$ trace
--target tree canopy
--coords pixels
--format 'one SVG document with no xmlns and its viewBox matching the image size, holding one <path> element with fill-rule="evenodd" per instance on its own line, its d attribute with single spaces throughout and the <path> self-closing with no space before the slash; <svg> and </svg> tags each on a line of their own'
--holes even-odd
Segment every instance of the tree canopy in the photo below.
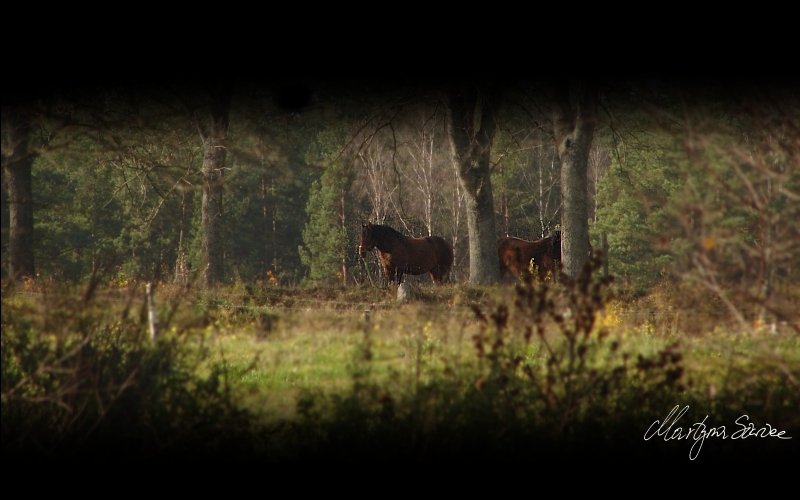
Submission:
<svg viewBox="0 0 800 500">
<path fill-rule="evenodd" d="M 368 283 L 368 270 L 355 255 L 357 227 L 376 218 L 410 236 L 441 235 L 456 248 L 451 280 L 476 284 L 496 282 L 493 248 L 498 237 L 508 235 L 533 240 L 561 228 L 567 255 L 587 254 L 570 236 L 584 221 L 593 248 L 600 248 L 601 235 L 607 236 L 610 271 L 634 291 L 645 291 L 663 279 L 690 278 L 724 297 L 728 283 L 745 284 L 748 296 L 767 302 L 781 284 L 796 278 L 799 262 L 797 218 L 800 176 L 797 85 L 786 81 L 698 81 L 634 77 L 554 82 L 525 77 L 493 82 L 301 79 L 266 81 L 226 80 L 214 88 L 203 82 L 109 83 L 60 89 L 39 97 L 29 93 L 3 106 L 3 276 L 78 281 L 103 268 L 119 279 L 200 279 L 214 256 L 215 281 L 289 285 L 325 281 L 351 285 Z M 563 194 L 585 205 L 575 212 Z M 579 155 L 582 167 L 565 173 Z M 209 224 L 212 207 L 217 227 Z M 212 232 L 216 242 L 203 241 Z"/>
</svg>

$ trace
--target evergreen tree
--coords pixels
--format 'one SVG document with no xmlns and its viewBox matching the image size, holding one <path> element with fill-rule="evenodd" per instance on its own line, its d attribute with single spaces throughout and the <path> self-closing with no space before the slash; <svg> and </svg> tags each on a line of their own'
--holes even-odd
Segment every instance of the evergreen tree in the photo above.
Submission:
<svg viewBox="0 0 800 500">
<path fill-rule="evenodd" d="M 344 127 L 334 127 L 323 130 L 318 136 L 318 140 L 309 153 L 309 159 L 321 159 L 328 164 L 321 177 L 312 183 L 306 209 L 308 220 L 303 231 L 303 239 L 304 245 L 299 247 L 302 262 L 309 270 L 308 276 L 311 280 L 318 281 L 347 283 L 348 253 L 356 253 L 349 244 L 347 225 L 349 217 L 349 207 L 348 194 L 354 179 L 353 170 L 346 157 L 341 154 L 346 138 Z"/>
</svg>

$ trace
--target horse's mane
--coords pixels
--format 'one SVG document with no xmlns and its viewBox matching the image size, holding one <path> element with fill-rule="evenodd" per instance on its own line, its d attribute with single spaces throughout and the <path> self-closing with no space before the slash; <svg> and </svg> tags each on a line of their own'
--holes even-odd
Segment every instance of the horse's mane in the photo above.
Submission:
<svg viewBox="0 0 800 500">
<path fill-rule="evenodd" d="M 403 234 L 393 228 L 389 226 L 377 224 L 377 225 L 373 224 L 371 228 L 373 240 L 385 240 L 386 238 L 393 237 L 400 239 L 404 238 Z"/>
</svg>

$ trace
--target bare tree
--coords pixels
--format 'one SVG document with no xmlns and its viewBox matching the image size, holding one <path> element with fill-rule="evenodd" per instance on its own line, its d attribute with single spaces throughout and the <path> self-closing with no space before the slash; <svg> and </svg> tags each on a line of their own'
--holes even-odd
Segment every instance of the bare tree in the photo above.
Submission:
<svg viewBox="0 0 800 500">
<path fill-rule="evenodd" d="M 463 257 L 459 257 L 459 250 L 461 241 L 463 236 L 462 227 L 466 202 L 466 196 L 464 190 L 460 181 L 458 172 L 455 166 L 455 162 L 452 162 L 453 168 L 451 169 L 449 182 L 445 184 L 447 188 L 445 205 L 446 209 L 446 214 L 450 219 L 449 230 L 448 234 L 455 253 L 454 264 L 452 270 L 454 281 L 459 279 L 461 264 Z"/>
<path fill-rule="evenodd" d="M 537 149 L 535 168 L 537 172 L 536 183 L 534 194 L 534 199 L 538 207 L 538 223 L 541 239 L 547 235 L 548 228 L 552 229 L 553 221 L 559 220 L 561 211 L 561 199 L 560 192 L 556 192 L 560 186 L 559 169 L 557 163 L 557 152 L 551 148 L 541 147 Z"/>
<path fill-rule="evenodd" d="M 221 239 L 221 233 L 223 210 L 223 176 L 227 151 L 228 130 L 232 91 L 228 83 L 219 83 L 208 87 L 210 123 L 205 123 L 195 114 L 196 122 L 204 149 L 204 158 L 202 167 L 203 183 L 201 238 L 202 259 L 204 264 L 203 281 L 207 287 L 223 280 L 223 251 Z"/>
<path fill-rule="evenodd" d="M 392 158 L 384 140 L 376 139 L 371 141 L 370 146 L 358 150 L 357 158 L 362 167 L 359 169 L 362 179 L 359 184 L 363 186 L 362 190 L 367 193 L 372 210 L 369 218 L 376 221 L 384 221 L 389 213 L 393 195 L 397 190 L 398 186 L 392 166 Z"/>
<path fill-rule="evenodd" d="M 597 209 L 598 185 L 599 181 L 605 174 L 610 166 L 611 158 L 609 151 L 600 144 L 594 143 L 591 148 L 588 160 L 589 195 L 591 202 L 591 218 L 596 224 L 597 220 Z"/>
<path fill-rule="evenodd" d="M 434 211 L 441 185 L 439 175 L 441 169 L 438 146 L 438 130 L 444 118 L 443 113 L 440 113 L 438 107 L 431 110 L 424 106 L 419 106 L 414 113 L 414 119 L 410 126 L 411 138 L 405 142 L 405 152 L 410 156 L 408 167 L 404 172 L 404 176 L 417 190 L 421 204 L 422 220 L 429 236 L 433 234 Z"/>
</svg>

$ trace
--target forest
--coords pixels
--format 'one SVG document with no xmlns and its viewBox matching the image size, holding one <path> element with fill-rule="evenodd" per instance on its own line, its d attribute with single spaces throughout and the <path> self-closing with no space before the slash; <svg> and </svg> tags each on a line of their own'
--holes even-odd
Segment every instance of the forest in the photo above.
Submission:
<svg viewBox="0 0 800 500">
<path fill-rule="evenodd" d="M 451 282 L 469 282 L 470 241 L 468 218 L 474 198 L 460 179 L 458 162 L 473 160 L 454 157 L 447 125 L 449 94 L 469 87 L 422 81 L 403 85 L 380 81 L 298 81 L 140 83 L 57 89 L 42 98 L 3 107 L 3 277 L 36 277 L 76 284 L 99 267 L 121 279 L 167 281 L 199 279 L 205 284 L 238 282 L 290 286 L 312 283 L 362 285 L 367 271 L 355 252 L 360 224 L 369 221 L 387 224 L 409 236 L 442 235 L 456 250 Z M 593 128 L 581 158 L 587 192 L 581 194 L 593 248 L 601 248 L 601 235 L 607 235 L 609 270 L 635 293 L 644 293 L 664 278 L 721 265 L 726 278 L 772 290 L 772 280 L 790 282 L 797 271 L 794 138 L 796 89 L 783 81 L 698 83 L 660 80 L 594 82 L 597 102 L 582 107 L 579 84 L 560 81 L 563 97 L 546 81 L 495 81 L 470 96 L 474 123 L 480 125 L 481 108 L 497 107 L 485 159 L 491 207 L 479 209 L 494 215 L 489 243 L 501 235 L 537 240 L 562 227 L 562 162 L 553 114 L 566 106 L 568 114 L 590 109 Z M 714 262 L 705 262 L 709 245 L 719 256 Z"/>
<path fill-rule="evenodd" d="M 45 435 L 50 457 L 104 449 L 108 440 L 132 444 L 154 427 L 167 436 L 183 425 L 226 430 L 206 452 L 221 456 L 279 456 L 291 461 L 333 455 L 338 445 L 353 448 L 353 455 L 435 460 L 474 448 L 501 457 L 507 448 L 490 444 L 498 428 L 509 429 L 506 445 L 528 442 L 553 450 L 597 449 L 596 425 L 617 440 L 623 426 L 666 415 L 681 399 L 729 424 L 744 410 L 797 436 L 800 362 L 800 89 L 795 79 L 714 79 L 632 76 L 551 80 L 536 77 L 487 80 L 294 77 L 117 81 L 54 86 L 4 96 L 2 112 L 3 461 L 14 455 L 39 458 L 35 436 Z M 445 285 L 432 285 L 430 275 L 404 277 L 416 294 L 412 304 L 399 305 L 376 252 L 358 253 L 361 228 L 366 223 L 389 225 L 407 237 L 440 236 L 453 247 L 454 261 Z M 541 279 L 529 273 L 503 280 L 498 262 L 497 239 L 508 236 L 537 241 L 556 231 L 563 235 L 558 274 Z M 208 436 L 199 431 L 174 452 L 157 439 L 142 455 L 193 454 Z M 111 408 L 145 400 L 162 412 L 138 410 L 116 418 Z M 296 425 L 276 442 L 267 428 L 284 417 Z M 374 437 L 373 444 L 341 429 L 350 423 Z M 314 365 L 307 359 L 324 352 L 338 360 Z M 619 363 L 609 361 L 620 353 L 617 341 L 633 346 Z M 486 429 L 485 440 L 464 438 L 473 427 Z M 653 406 L 634 410 L 633 400 L 650 397 Z M 791 448 L 780 441 L 768 448 L 778 456 Z M 277 377 L 290 357 L 295 371 Z M 180 418 L 166 409 L 188 404 Z M 743 375 L 754 370 L 764 376 L 753 382 Z M 259 348 L 267 362 L 251 359 Z M 478 404 L 474 390 L 491 402 Z M 391 389 L 393 378 L 409 382 Z"/>
</svg>

